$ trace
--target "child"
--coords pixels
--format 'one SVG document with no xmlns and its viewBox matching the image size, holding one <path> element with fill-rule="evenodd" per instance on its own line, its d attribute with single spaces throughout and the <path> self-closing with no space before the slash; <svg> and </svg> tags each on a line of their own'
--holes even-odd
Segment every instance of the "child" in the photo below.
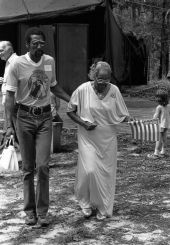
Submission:
<svg viewBox="0 0 170 245">
<path fill-rule="evenodd" d="M 156 98 L 159 105 L 156 107 L 153 119 L 159 119 L 159 123 L 160 127 L 159 128 L 160 130 L 159 141 L 156 142 L 155 149 L 154 153 L 148 155 L 149 158 L 156 159 L 160 157 L 164 157 L 165 155 L 166 146 L 167 134 L 168 129 L 170 126 L 170 111 L 169 98 L 168 91 L 164 89 L 158 89 L 156 93 Z"/>
</svg>

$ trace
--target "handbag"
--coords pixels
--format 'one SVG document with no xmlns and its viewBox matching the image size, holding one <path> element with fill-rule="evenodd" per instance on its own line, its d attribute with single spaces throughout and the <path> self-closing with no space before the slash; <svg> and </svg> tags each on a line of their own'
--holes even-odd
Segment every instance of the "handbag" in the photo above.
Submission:
<svg viewBox="0 0 170 245">
<path fill-rule="evenodd" d="M 0 171 L 18 171 L 19 169 L 18 161 L 17 156 L 14 145 L 14 137 L 12 136 L 11 135 L 10 139 L 7 140 L 0 159 Z"/>
<path fill-rule="evenodd" d="M 136 120 L 129 122 L 131 128 L 132 136 L 133 139 L 138 140 L 147 141 L 152 142 L 159 141 L 159 119 L 149 119 L 147 120 Z"/>
</svg>

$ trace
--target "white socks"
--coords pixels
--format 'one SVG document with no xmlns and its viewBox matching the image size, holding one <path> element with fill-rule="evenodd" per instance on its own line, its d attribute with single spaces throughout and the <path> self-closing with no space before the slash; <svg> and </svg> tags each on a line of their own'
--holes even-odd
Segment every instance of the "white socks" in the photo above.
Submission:
<svg viewBox="0 0 170 245">
<path fill-rule="evenodd" d="M 154 155 L 165 154 L 165 148 L 161 148 L 163 149 L 159 152 L 159 150 L 155 150 L 154 153 Z"/>
<path fill-rule="evenodd" d="M 154 155 L 159 155 L 159 151 L 157 150 L 155 150 L 154 153 Z"/>
<path fill-rule="evenodd" d="M 165 154 L 165 148 L 162 148 L 162 151 L 161 149 L 160 154 Z"/>
</svg>

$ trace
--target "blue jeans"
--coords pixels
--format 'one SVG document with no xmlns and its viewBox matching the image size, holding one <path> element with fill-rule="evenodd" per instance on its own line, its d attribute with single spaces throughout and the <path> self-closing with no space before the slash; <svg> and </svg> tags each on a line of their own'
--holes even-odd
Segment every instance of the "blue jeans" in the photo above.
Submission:
<svg viewBox="0 0 170 245">
<path fill-rule="evenodd" d="M 20 149 L 22 158 L 23 165 L 22 165 L 24 177 L 23 176 L 24 188 L 24 211 L 28 214 L 36 214 L 39 216 L 44 215 L 48 212 L 49 204 L 49 167 L 48 165 L 50 157 L 50 153 L 52 132 L 52 119 L 51 112 L 45 112 L 39 116 L 35 116 L 19 108 L 17 115 L 17 133 L 19 140 Z M 36 192 L 34 186 L 34 177 L 35 167 L 37 174 L 37 179 Z"/>
</svg>

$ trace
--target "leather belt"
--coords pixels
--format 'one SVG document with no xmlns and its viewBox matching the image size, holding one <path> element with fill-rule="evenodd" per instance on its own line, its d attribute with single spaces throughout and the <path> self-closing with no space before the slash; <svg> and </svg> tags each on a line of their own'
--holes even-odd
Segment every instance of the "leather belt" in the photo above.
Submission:
<svg viewBox="0 0 170 245">
<path fill-rule="evenodd" d="M 20 108 L 20 109 L 30 113 L 31 114 L 35 116 L 39 116 L 41 115 L 45 112 L 50 112 L 51 110 L 51 105 L 49 104 L 46 106 L 41 107 L 31 106 L 27 106 L 22 104 L 18 104 L 18 108 Z"/>
</svg>

